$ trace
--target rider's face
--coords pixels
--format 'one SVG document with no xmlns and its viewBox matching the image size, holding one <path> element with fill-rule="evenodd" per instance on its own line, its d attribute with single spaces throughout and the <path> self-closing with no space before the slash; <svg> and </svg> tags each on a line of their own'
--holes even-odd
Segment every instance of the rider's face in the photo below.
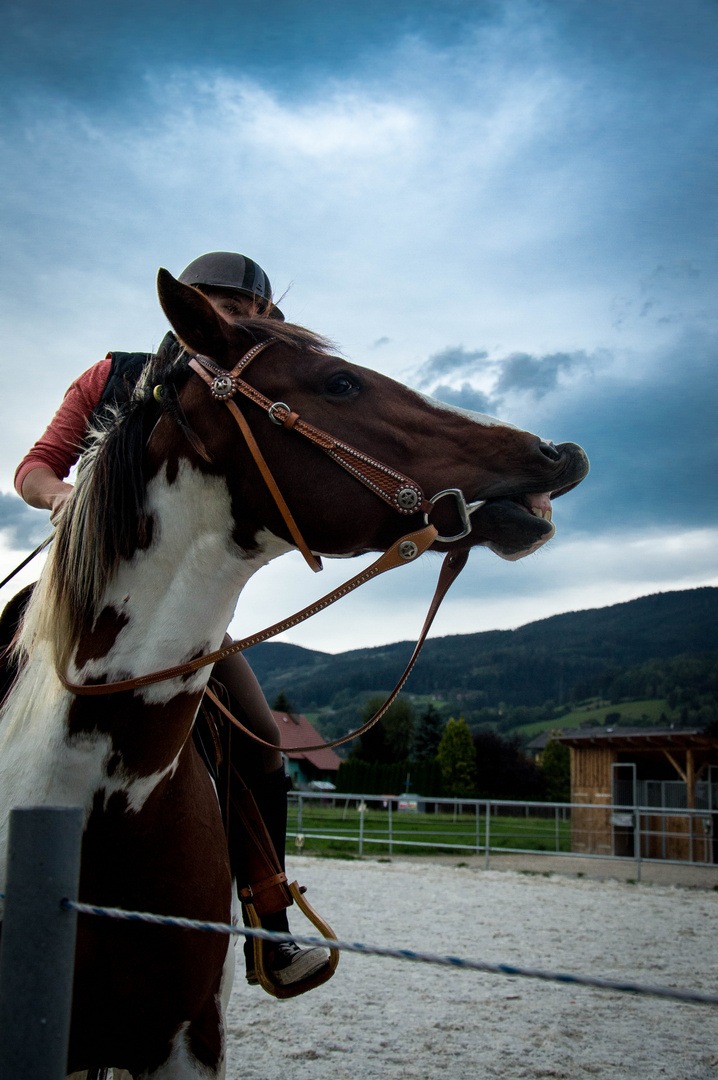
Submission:
<svg viewBox="0 0 718 1080">
<path fill-rule="evenodd" d="M 228 319 L 245 318 L 251 317 L 255 309 L 254 302 L 251 298 L 238 293 L 205 290 L 205 294 L 217 312 Z"/>
</svg>

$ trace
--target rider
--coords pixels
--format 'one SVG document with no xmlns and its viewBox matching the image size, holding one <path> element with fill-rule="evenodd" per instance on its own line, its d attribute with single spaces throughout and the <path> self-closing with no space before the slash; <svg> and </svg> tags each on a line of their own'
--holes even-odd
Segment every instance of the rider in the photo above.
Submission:
<svg viewBox="0 0 718 1080">
<path fill-rule="evenodd" d="M 107 357 L 94 365 L 72 383 L 50 425 L 19 465 L 15 475 L 15 489 L 30 506 L 51 511 L 51 521 L 56 521 L 73 488 L 65 479 L 77 459 L 94 415 L 133 385 L 151 354 L 131 353 L 108 353 Z M 213 673 L 229 692 L 247 725 L 256 735 L 278 748 L 249 751 L 254 771 L 249 784 L 280 860 L 284 864 L 288 781 L 281 756 L 279 731 L 258 682 L 241 652 L 216 664 Z M 200 290 L 220 315 L 229 320 L 253 317 L 282 320 L 284 316 L 273 302 L 270 283 L 262 268 L 250 258 L 233 252 L 210 252 L 192 261 L 179 276 L 179 281 Z M 304 949 L 291 942 L 266 946 L 266 962 L 275 982 L 287 987 L 314 974 L 327 963 L 328 953 L 320 947 Z M 262 919 L 264 929 L 288 932 L 286 909 Z M 250 949 L 246 949 L 248 982 L 257 983 Z M 161 349 L 180 348 L 171 331 L 162 342 Z M 232 643 L 227 635 L 223 645 Z"/>
</svg>

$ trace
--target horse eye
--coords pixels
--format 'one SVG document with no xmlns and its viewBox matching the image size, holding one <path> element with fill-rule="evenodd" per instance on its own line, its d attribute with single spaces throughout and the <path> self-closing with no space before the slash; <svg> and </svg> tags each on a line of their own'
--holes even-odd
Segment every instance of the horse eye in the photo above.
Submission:
<svg viewBox="0 0 718 1080">
<path fill-rule="evenodd" d="M 352 395 L 358 392 L 361 388 L 359 381 L 356 377 L 351 374 L 344 372 L 339 372 L 329 377 L 325 384 L 325 392 L 333 396 L 344 397 Z"/>
</svg>

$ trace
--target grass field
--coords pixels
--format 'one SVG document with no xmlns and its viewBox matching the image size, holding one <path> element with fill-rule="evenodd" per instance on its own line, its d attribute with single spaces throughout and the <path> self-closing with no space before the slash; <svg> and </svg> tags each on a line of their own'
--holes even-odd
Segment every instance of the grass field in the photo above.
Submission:
<svg viewBox="0 0 718 1080">
<path fill-rule="evenodd" d="M 486 820 L 481 814 L 478 821 L 473 814 L 434 814 L 393 812 L 392 817 L 391 851 L 418 854 L 440 854 L 468 848 L 474 851 L 485 846 Z M 360 813 L 354 808 L 329 807 L 307 800 L 303 803 L 301 826 L 299 830 L 297 806 L 290 803 L 288 826 L 288 850 L 292 850 L 297 832 L 304 836 L 303 852 L 342 857 L 359 855 Z M 498 816 L 492 813 L 490 821 L 490 847 L 539 851 L 570 851 L 570 820 L 557 820 L 552 808 L 546 808 L 547 817 L 529 816 Z M 364 814 L 362 854 L 389 854 L 389 815 L 387 811 L 369 809 Z"/>
<path fill-rule="evenodd" d="M 545 730 L 575 728 L 585 725 L 596 726 L 604 725 L 606 716 L 613 713 L 620 714 L 619 724 L 638 725 L 644 723 L 658 726 L 661 722 L 661 714 L 670 717 L 671 710 L 664 698 L 624 702 L 618 704 L 598 703 L 582 706 L 560 717 L 521 726 L 514 729 L 508 734 L 518 734 L 522 737 L 531 739 Z"/>
</svg>

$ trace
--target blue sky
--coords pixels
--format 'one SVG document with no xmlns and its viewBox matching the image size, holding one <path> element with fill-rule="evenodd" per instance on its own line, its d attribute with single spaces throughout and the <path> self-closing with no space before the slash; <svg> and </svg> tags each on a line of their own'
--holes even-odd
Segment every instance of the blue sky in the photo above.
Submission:
<svg viewBox="0 0 718 1080">
<path fill-rule="evenodd" d="M 153 287 L 159 264 L 176 272 L 203 250 L 236 249 L 264 265 L 289 318 L 335 338 L 347 356 L 457 404 L 483 408 L 551 439 L 580 441 L 593 461 L 589 480 L 555 506 L 556 538 L 536 555 L 513 565 L 477 550 L 436 623 L 437 634 L 513 626 L 561 611 L 614 603 L 656 591 L 716 583 L 715 412 L 715 57 L 718 11 L 704 0 L 569 0 L 280 2 L 264 7 L 237 2 L 10 4 L 2 49 L 2 369 L 0 473 L 0 578 L 48 529 L 46 518 L 11 495 L 14 466 L 45 426 L 72 378 L 111 349 L 151 349 L 166 330 Z M 329 651 L 409 637 L 418 623 L 437 568 L 432 558 L 375 584 L 287 638 Z M 291 555 L 256 575 L 234 628 L 238 632 L 281 616 L 349 573 L 341 562 L 316 579 Z"/>
</svg>

